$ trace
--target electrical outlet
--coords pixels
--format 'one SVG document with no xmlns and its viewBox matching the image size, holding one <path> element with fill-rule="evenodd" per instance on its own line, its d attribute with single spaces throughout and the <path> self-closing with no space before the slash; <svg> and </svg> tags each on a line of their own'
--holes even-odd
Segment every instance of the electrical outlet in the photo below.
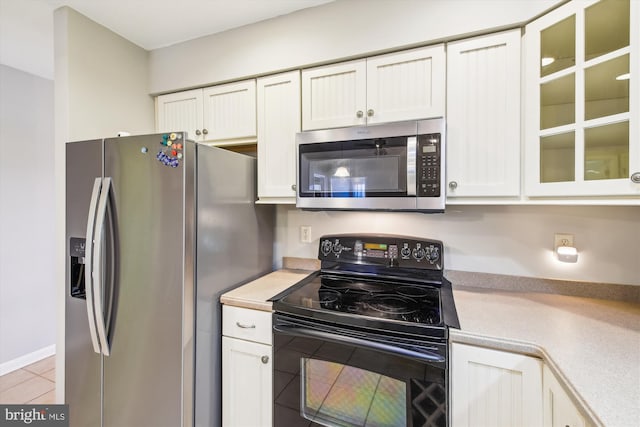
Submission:
<svg viewBox="0 0 640 427">
<path fill-rule="evenodd" d="M 558 248 L 560 246 L 574 246 L 574 235 L 570 234 L 567 234 L 557 233 L 555 234 L 554 235 L 554 249 Z"/>
<path fill-rule="evenodd" d="M 303 243 L 310 243 L 312 242 L 311 231 L 311 226 L 301 226 L 300 229 L 300 241 Z"/>
</svg>

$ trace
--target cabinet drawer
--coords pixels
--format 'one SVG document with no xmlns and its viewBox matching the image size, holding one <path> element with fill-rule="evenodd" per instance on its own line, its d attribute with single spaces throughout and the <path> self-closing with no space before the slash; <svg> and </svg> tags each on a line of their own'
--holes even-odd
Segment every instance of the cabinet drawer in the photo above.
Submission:
<svg viewBox="0 0 640 427">
<path fill-rule="evenodd" d="M 226 336 L 272 345 L 272 313 L 263 311 L 248 309 L 225 305 L 223 305 L 223 335 Z"/>
</svg>

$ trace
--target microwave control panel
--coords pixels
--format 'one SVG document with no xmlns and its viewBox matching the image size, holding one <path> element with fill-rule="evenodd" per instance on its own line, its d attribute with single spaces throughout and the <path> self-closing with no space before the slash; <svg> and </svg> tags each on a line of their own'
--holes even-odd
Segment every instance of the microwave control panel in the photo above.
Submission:
<svg viewBox="0 0 640 427">
<path fill-rule="evenodd" d="M 439 197 L 441 192 L 440 185 L 441 161 L 441 134 L 426 134 L 418 136 L 417 157 L 417 175 L 416 179 L 417 185 L 417 193 L 418 197 Z"/>
</svg>

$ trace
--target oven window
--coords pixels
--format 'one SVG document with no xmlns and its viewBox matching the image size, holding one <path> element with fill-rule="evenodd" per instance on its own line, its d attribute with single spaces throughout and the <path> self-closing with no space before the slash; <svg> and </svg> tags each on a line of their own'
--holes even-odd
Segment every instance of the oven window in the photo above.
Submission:
<svg viewBox="0 0 640 427">
<path fill-rule="evenodd" d="M 342 364 L 309 358 L 301 358 L 301 413 L 303 417 L 316 423 L 327 426 L 361 427 L 368 426 L 407 426 L 406 401 L 406 383 L 384 375 Z"/>
</svg>

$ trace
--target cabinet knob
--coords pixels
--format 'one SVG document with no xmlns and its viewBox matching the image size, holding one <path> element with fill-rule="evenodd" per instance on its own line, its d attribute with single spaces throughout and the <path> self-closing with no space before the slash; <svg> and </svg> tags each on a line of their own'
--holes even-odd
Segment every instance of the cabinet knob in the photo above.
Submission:
<svg viewBox="0 0 640 427">
<path fill-rule="evenodd" d="M 637 173 L 633 173 L 630 178 L 633 183 L 640 184 L 640 172 L 635 172 Z"/>
<path fill-rule="evenodd" d="M 261 361 L 263 364 L 267 364 L 269 361 L 269 356 L 265 355 L 261 357 Z"/>
<path fill-rule="evenodd" d="M 359 110 L 356 114 L 357 118 L 362 118 L 364 115 L 363 111 Z"/>
<path fill-rule="evenodd" d="M 201 135 L 201 131 L 198 129 L 196 129 L 195 133 L 197 134 L 195 135 L 199 135 L 197 136 Z"/>
<path fill-rule="evenodd" d="M 367 112 L 367 116 L 370 117 L 372 117 L 374 115 L 374 111 L 373 109 L 369 109 Z"/>
<path fill-rule="evenodd" d="M 205 136 L 206 135 L 208 134 L 208 130 L 207 129 L 203 129 L 202 132 Z"/>
<path fill-rule="evenodd" d="M 296 191 L 297 187 L 296 184 L 292 184 L 291 187 L 292 190 L 295 191 Z"/>
<path fill-rule="evenodd" d="M 458 183 L 456 181 L 453 181 L 449 182 L 448 186 L 451 190 L 455 190 L 458 186 Z"/>
</svg>

